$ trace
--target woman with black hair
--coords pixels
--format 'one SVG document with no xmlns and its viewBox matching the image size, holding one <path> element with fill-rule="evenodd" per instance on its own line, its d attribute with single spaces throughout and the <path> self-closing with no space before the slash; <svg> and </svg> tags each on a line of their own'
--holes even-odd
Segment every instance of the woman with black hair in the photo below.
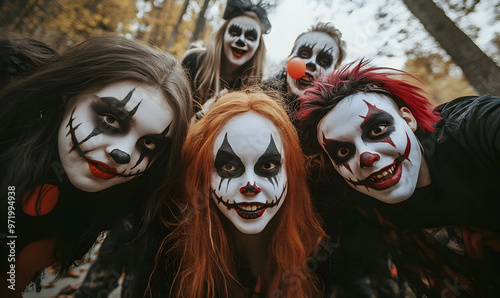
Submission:
<svg viewBox="0 0 500 298">
<path fill-rule="evenodd" d="M 131 213 L 139 214 L 144 228 L 153 220 L 155 211 L 176 182 L 180 152 L 186 133 L 192 110 L 189 83 L 179 62 L 168 54 L 156 51 L 138 43 L 114 36 L 92 38 L 51 61 L 29 76 L 11 82 L 0 92 L 0 169 L 3 174 L 1 184 L 7 195 L 2 197 L 4 221 L 12 224 L 1 228 L 6 238 L 2 245 L 2 262 L 1 297 L 18 297 L 32 278 L 48 265 L 55 265 L 60 275 L 86 255 L 101 232 Z"/>
</svg>

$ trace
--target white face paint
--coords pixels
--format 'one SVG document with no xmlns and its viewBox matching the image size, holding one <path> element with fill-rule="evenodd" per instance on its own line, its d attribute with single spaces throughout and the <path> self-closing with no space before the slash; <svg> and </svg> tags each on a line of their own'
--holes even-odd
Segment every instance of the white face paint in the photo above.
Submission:
<svg viewBox="0 0 500 298">
<path fill-rule="evenodd" d="M 313 81 L 330 73 L 334 70 L 338 58 L 339 48 L 335 40 L 325 33 L 321 32 L 309 32 L 300 37 L 294 44 L 294 51 L 290 57 L 290 58 L 299 57 L 305 60 L 306 66 L 306 74 L 301 78 L 296 80 L 292 78 L 287 74 L 287 83 L 289 87 L 289 92 L 297 96 L 302 96 L 307 88 L 311 85 Z"/>
<path fill-rule="evenodd" d="M 281 139 L 277 129 L 270 120 L 254 112 L 248 112 L 230 119 L 219 133 L 214 144 L 213 152 L 214 160 L 214 169 L 212 174 L 211 191 L 215 203 L 220 210 L 234 225 L 239 231 L 245 234 L 256 234 L 261 232 L 276 214 L 284 202 L 287 192 L 287 179 L 284 160 L 284 151 Z"/>
<path fill-rule="evenodd" d="M 249 61 L 254 55 L 260 43 L 261 29 L 259 23 L 254 19 L 248 16 L 239 16 L 230 20 L 224 36 L 224 52 L 228 62 L 232 65 L 238 67 L 243 65 Z"/>
<path fill-rule="evenodd" d="M 387 203 L 398 203 L 410 197 L 417 186 L 422 159 L 418 141 L 413 132 L 417 126 L 416 122 L 408 108 L 398 108 L 394 101 L 387 96 L 375 93 L 359 93 L 349 96 L 344 99 L 321 120 L 318 125 L 318 140 L 341 176 L 355 189 L 374 198 Z"/>
<path fill-rule="evenodd" d="M 127 181 L 143 173 L 156 158 L 157 153 L 161 151 L 168 141 L 166 137 L 173 118 L 172 110 L 159 89 L 133 82 L 120 82 L 108 86 L 96 92 L 80 95 L 73 98 L 68 102 L 58 134 L 58 146 L 60 159 L 63 167 L 70 181 L 76 188 L 88 192 L 97 192 Z"/>
</svg>

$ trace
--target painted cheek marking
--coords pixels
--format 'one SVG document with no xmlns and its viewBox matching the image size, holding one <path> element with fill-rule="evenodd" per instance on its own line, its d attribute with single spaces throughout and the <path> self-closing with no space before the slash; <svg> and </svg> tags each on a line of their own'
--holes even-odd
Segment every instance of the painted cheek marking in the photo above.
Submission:
<svg viewBox="0 0 500 298">
<path fill-rule="evenodd" d="M 276 188 L 276 185 L 278 185 L 277 176 L 272 176 L 274 177 L 267 177 L 267 180 L 272 184 L 274 189 Z"/>
<path fill-rule="evenodd" d="M 358 116 L 364 119 L 364 120 L 362 124 L 361 125 L 362 128 L 365 123 L 366 123 L 367 119 L 371 118 L 375 112 L 382 111 L 376 107 L 376 106 L 369 103 L 365 100 L 363 100 L 368 107 L 368 111 L 366 115 L 364 116 L 360 115 Z"/>
<path fill-rule="evenodd" d="M 69 152 L 76 150 L 80 156 L 84 156 L 86 154 L 92 150 L 84 151 L 80 148 L 79 143 L 77 139 L 75 134 L 75 130 L 81 125 L 81 123 L 79 124 L 75 127 L 73 127 L 73 121 L 76 119 L 73 117 L 76 109 L 76 107 L 75 107 L 72 112 L 70 116 L 70 118 L 66 127 L 70 128 L 68 134 L 70 134 L 73 145 Z"/>
<path fill-rule="evenodd" d="M 396 147 L 391 138 L 390 139 L 390 135 L 387 136 L 379 141 L 380 142 L 384 142 L 389 144 L 396 148 Z"/>
<path fill-rule="evenodd" d="M 344 163 L 343 166 L 352 174 L 353 174 L 352 170 L 349 164 L 348 163 Z"/>
<path fill-rule="evenodd" d="M 222 182 L 226 179 L 228 179 L 228 181 L 226 187 L 226 192 L 228 191 L 228 187 L 230 182 L 232 178 L 225 178 L 221 177 L 221 178 L 218 189 L 220 191 L 221 186 Z"/>
</svg>

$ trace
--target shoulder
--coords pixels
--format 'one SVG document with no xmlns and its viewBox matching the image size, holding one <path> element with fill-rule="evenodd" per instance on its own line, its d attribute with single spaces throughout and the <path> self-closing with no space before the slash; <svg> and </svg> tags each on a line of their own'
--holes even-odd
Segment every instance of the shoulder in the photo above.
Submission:
<svg viewBox="0 0 500 298">
<path fill-rule="evenodd" d="M 481 96 L 470 96 L 458 98 L 447 103 L 437 107 L 436 111 L 440 113 L 442 120 L 436 125 L 435 130 L 431 135 L 433 142 L 440 145 L 440 148 L 446 148 L 452 152 L 457 152 L 464 149 L 468 156 L 473 156 L 478 159 L 491 166 L 500 165 L 500 97 L 488 95 Z M 425 148 L 424 140 L 420 139 Z M 449 144 L 448 148 L 444 144 Z"/>
<path fill-rule="evenodd" d="M 191 68 L 198 65 L 200 61 L 204 56 L 205 50 L 199 49 L 193 49 L 186 52 L 181 59 L 182 62 L 181 62 L 183 66 L 187 68 Z"/>
<path fill-rule="evenodd" d="M 286 86 L 286 73 L 284 68 L 281 68 L 280 70 L 269 77 L 262 82 L 262 85 L 265 90 L 273 90 L 282 92 L 283 91 L 287 91 Z"/>
<path fill-rule="evenodd" d="M 498 115 L 500 112 L 500 97 L 489 95 L 485 95 L 481 96 L 471 96 L 461 97 L 439 106 L 436 109 L 447 124 L 454 125 L 462 125 L 467 121 L 479 118 L 484 121 L 484 117 L 488 117 L 492 115 Z"/>
</svg>

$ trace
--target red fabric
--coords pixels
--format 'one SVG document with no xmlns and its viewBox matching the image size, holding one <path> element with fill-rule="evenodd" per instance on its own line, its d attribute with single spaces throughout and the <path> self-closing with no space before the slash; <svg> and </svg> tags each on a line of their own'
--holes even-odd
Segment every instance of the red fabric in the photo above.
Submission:
<svg viewBox="0 0 500 298">
<path fill-rule="evenodd" d="M 45 215 L 51 212 L 57 203 L 59 195 L 59 191 L 57 186 L 49 184 L 43 184 L 42 186 L 37 186 L 33 192 L 30 197 L 24 196 L 22 207 L 24 212 L 28 215 L 33 216 L 40 216 Z M 41 194 L 39 203 L 37 201 L 40 193 Z"/>
<path fill-rule="evenodd" d="M 476 259 L 480 259 L 483 255 L 485 249 L 489 249 L 500 253 L 500 239 L 497 234 L 489 231 L 475 228 L 462 227 L 462 232 L 467 253 L 471 258 Z"/>
</svg>

